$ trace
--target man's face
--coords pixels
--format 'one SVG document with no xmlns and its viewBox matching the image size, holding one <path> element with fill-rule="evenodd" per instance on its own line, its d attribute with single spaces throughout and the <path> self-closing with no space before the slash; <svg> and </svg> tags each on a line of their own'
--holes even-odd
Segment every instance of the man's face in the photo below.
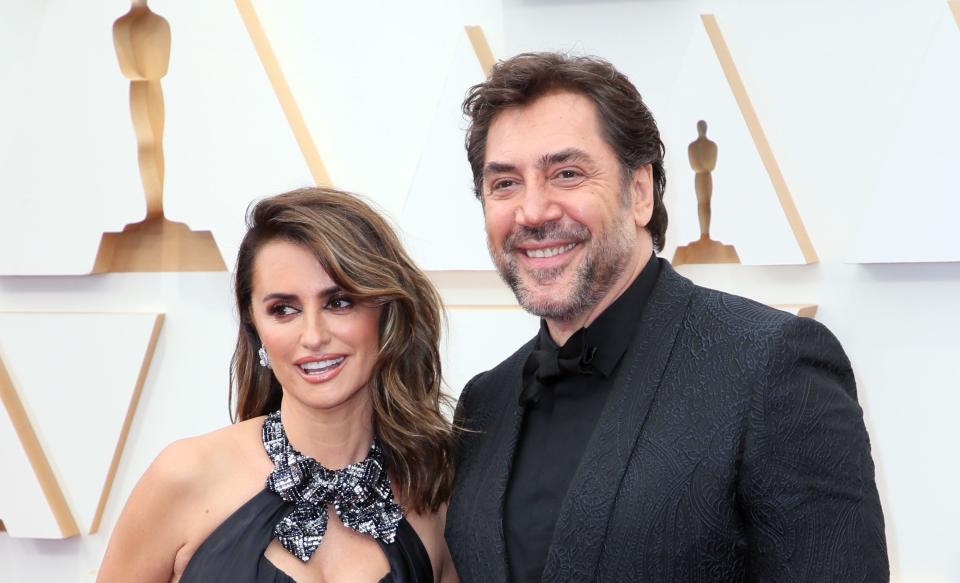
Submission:
<svg viewBox="0 0 960 583">
<path fill-rule="evenodd" d="M 642 227 L 649 221 L 652 211 L 652 195 L 649 164 L 625 176 L 613 149 L 602 137 L 595 105 L 589 98 L 574 92 L 552 92 L 525 106 L 506 109 L 495 117 L 488 132 L 483 173 L 483 204 L 489 252 L 500 273 L 527 311 L 551 320 L 570 321 L 584 314 L 604 298 L 619 278 L 651 252 L 641 240 Z"/>
</svg>

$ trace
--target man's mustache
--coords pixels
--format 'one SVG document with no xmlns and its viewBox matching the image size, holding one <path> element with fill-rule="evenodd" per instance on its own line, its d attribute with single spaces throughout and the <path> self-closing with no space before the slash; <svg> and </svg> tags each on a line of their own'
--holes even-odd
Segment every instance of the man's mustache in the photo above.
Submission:
<svg viewBox="0 0 960 583">
<path fill-rule="evenodd" d="M 548 221 L 537 227 L 519 225 L 504 239 L 504 249 L 508 251 L 514 251 L 519 244 L 529 241 L 541 241 L 549 239 L 573 242 L 581 242 L 590 240 L 592 236 L 588 228 L 581 224 L 576 222 L 564 224 L 559 221 Z"/>
</svg>

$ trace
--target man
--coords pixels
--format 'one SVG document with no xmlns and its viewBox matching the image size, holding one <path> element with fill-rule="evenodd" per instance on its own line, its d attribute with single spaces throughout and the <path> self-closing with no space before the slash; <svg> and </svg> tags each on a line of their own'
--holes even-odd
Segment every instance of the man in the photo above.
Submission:
<svg viewBox="0 0 960 583">
<path fill-rule="evenodd" d="M 525 309 L 542 317 L 540 334 L 495 368 L 473 378 L 463 390 L 456 417 L 463 427 L 454 494 L 448 510 L 446 537 L 463 581 L 887 581 L 884 527 L 868 440 L 850 366 L 838 342 L 822 325 L 734 296 L 695 286 L 653 253 L 662 248 L 665 229 L 663 148 L 654 119 L 628 79 L 603 60 L 541 53 L 519 55 L 497 65 L 488 81 L 472 88 L 463 107 L 471 121 L 466 145 L 484 215 L 491 257 Z"/>
</svg>

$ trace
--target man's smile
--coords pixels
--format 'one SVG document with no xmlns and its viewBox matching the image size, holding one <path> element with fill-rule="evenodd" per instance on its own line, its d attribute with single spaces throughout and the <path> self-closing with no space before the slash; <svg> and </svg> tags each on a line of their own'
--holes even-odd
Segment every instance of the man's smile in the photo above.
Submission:
<svg viewBox="0 0 960 583">
<path fill-rule="evenodd" d="M 513 247 L 513 254 L 519 264 L 523 265 L 525 269 L 532 270 L 557 269 L 562 268 L 569 262 L 578 249 L 582 247 L 582 242 L 578 241 L 563 242 L 559 241 L 537 241 L 535 242 L 526 242 Z"/>
<path fill-rule="evenodd" d="M 575 242 L 557 246 L 539 248 L 535 248 L 521 249 L 528 257 L 535 258 L 549 258 L 571 250 L 578 244 Z"/>
</svg>

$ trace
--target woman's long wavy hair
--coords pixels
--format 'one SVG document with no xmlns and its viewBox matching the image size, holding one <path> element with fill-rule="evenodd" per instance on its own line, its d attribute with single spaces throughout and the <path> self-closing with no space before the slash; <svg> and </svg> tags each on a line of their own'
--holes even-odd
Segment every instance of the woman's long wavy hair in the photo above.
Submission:
<svg viewBox="0 0 960 583">
<path fill-rule="evenodd" d="M 369 384 L 372 400 L 374 430 L 381 442 L 390 465 L 396 495 L 415 511 L 435 511 L 449 498 L 452 487 L 455 435 L 443 411 L 450 406 L 449 398 L 443 395 L 439 343 L 443 309 L 438 293 L 421 270 L 409 258 L 396 235 L 384 219 L 367 204 L 351 194 L 327 188 L 305 188 L 261 200 L 248 211 L 247 232 L 241 244 L 236 264 L 235 291 L 240 323 L 236 347 L 231 364 L 231 391 L 230 395 L 233 421 L 244 420 L 278 410 L 282 397 L 282 390 L 272 371 L 258 365 L 257 352 L 261 344 L 252 320 L 251 297 L 254 265 L 258 251 L 269 241 L 282 240 L 298 244 L 312 251 L 328 275 L 354 300 L 383 307 L 379 325 L 379 353 Z"/>
</svg>

